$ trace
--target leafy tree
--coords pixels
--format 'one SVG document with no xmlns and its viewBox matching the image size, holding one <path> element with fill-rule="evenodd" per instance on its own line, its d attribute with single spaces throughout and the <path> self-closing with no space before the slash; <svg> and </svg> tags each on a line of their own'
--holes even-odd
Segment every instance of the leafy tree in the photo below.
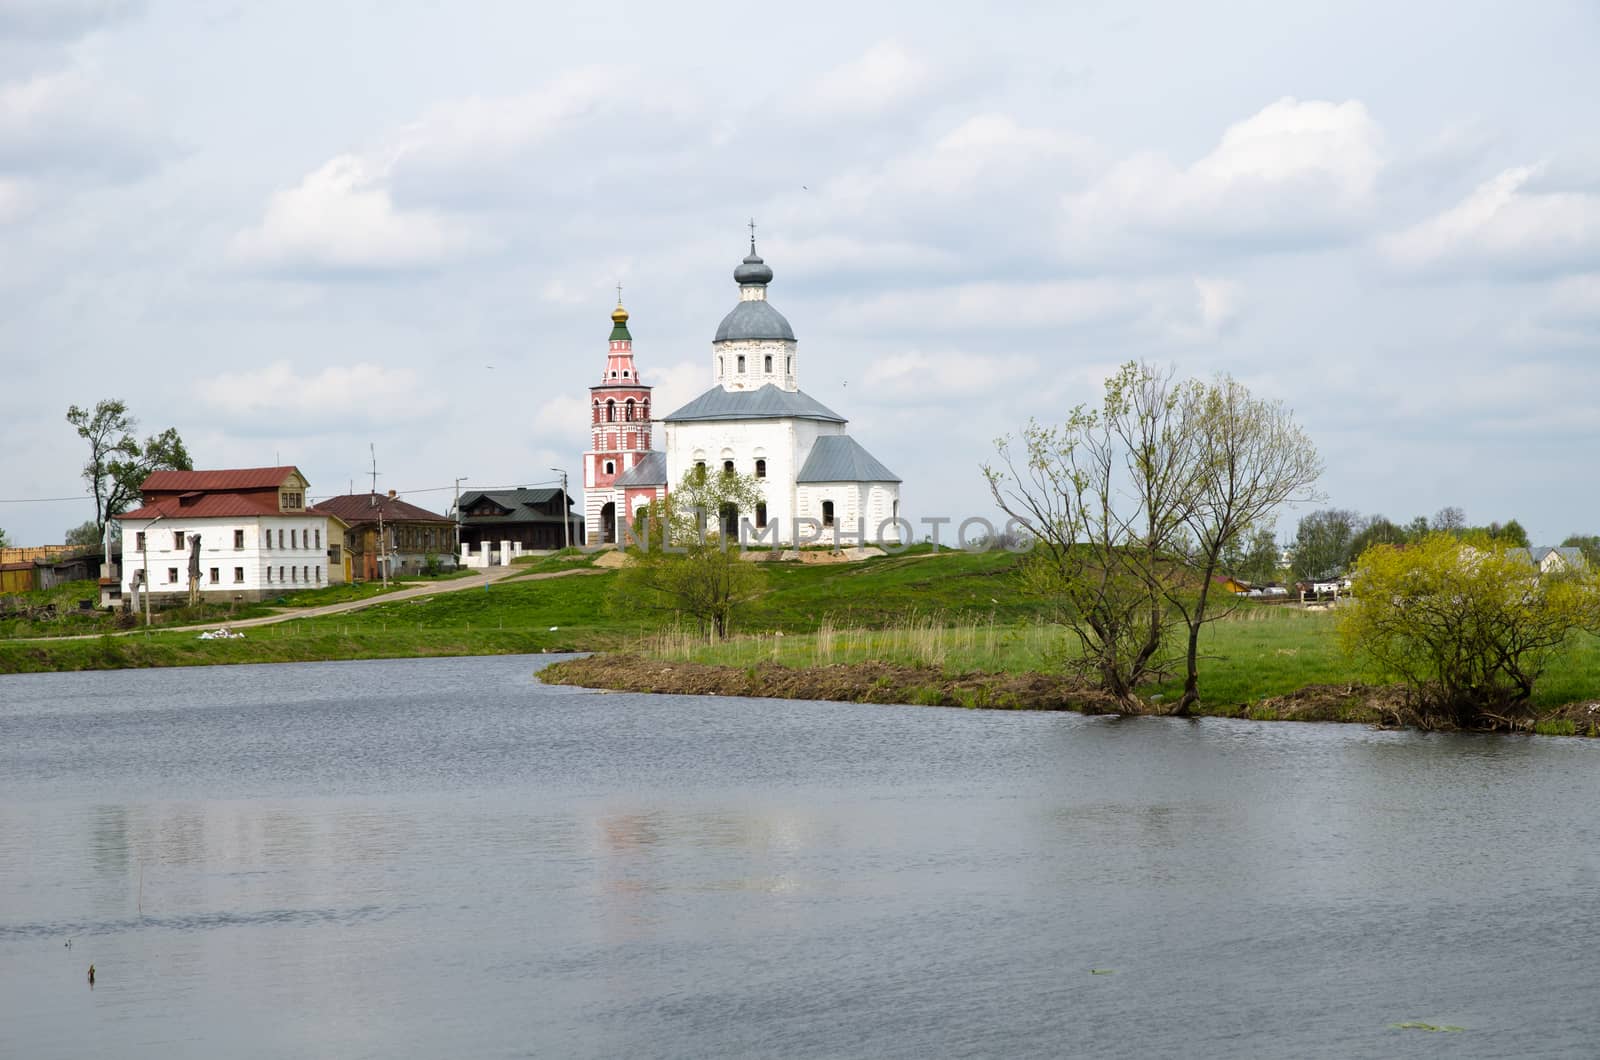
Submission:
<svg viewBox="0 0 1600 1060">
<path fill-rule="evenodd" d="M 1513 519 L 1503 524 L 1492 522 L 1487 528 L 1487 534 L 1490 540 L 1504 543 L 1511 546 L 1526 548 L 1530 546 L 1530 541 L 1525 530 L 1517 520 Z"/>
<path fill-rule="evenodd" d="M 1402 544 L 1411 539 L 1406 530 L 1395 524 L 1382 515 L 1378 515 L 1366 520 L 1359 532 L 1350 541 L 1348 558 L 1359 557 L 1366 549 L 1378 544 Z"/>
<path fill-rule="evenodd" d="M 1361 517 L 1353 511 L 1338 509 L 1327 509 L 1310 513 L 1300 520 L 1297 530 L 1292 568 L 1295 576 L 1307 580 L 1325 577 L 1342 572 L 1352 556 L 1351 548 L 1361 522 Z"/>
<path fill-rule="evenodd" d="M 1241 577 L 1253 583 L 1265 583 L 1277 580 L 1280 564 L 1280 551 L 1273 529 L 1264 528 L 1253 531 L 1242 553 L 1242 561 L 1236 573 Z"/>
<path fill-rule="evenodd" d="M 100 529 L 94 521 L 90 520 L 67 531 L 64 541 L 68 546 L 83 547 L 100 546 L 104 540 Z"/>
<path fill-rule="evenodd" d="M 1430 531 L 1429 523 L 1426 517 L 1419 515 L 1412 519 L 1404 529 L 1405 541 L 1420 540 Z"/>
<path fill-rule="evenodd" d="M 158 470 L 192 470 L 192 460 L 174 427 L 150 436 L 141 444 L 133 434 L 138 421 L 130 415 L 124 401 L 110 399 L 99 401 L 91 412 L 72 404 L 65 418 L 89 445 L 90 455 L 81 472 L 96 503 L 95 521 L 97 536 L 103 531 L 104 524 L 132 506 L 139 496 L 141 485 L 151 472 Z"/>
<path fill-rule="evenodd" d="M 1593 569 L 1600 570 L 1600 535 L 1581 535 L 1575 534 L 1569 536 L 1561 542 L 1562 547 L 1578 547 L 1587 563 Z"/>
<path fill-rule="evenodd" d="M 737 519 L 754 512 L 765 496 L 759 481 L 752 476 L 725 473 L 708 475 L 692 472 L 662 501 L 648 507 L 636 546 L 629 550 L 630 563 L 620 572 L 616 605 L 631 611 L 638 607 L 693 616 L 701 632 L 718 637 L 727 636 L 739 607 L 759 596 L 765 585 L 765 574 L 758 566 L 741 560 Z"/>
<path fill-rule="evenodd" d="M 1564 648 L 1576 630 L 1600 628 L 1600 581 L 1589 571 L 1542 578 L 1504 541 L 1478 547 L 1442 531 L 1405 546 L 1379 545 L 1362 554 L 1355 572 L 1357 597 L 1340 612 L 1341 635 L 1348 650 L 1367 659 L 1382 674 L 1400 678 L 1407 685 L 1410 720 L 1424 727 L 1510 727 L 1531 715 L 1530 699 L 1535 683 L 1554 654 Z"/>
<path fill-rule="evenodd" d="M 9 539 L 3 528 L 0 528 L 0 548 L 7 547 L 11 547 Z"/>
<path fill-rule="evenodd" d="M 1166 672 L 1165 649 L 1175 625 L 1175 614 L 1166 600 L 1162 585 L 1174 577 L 1199 456 L 1185 413 L 1194 384 L 1174 385 L 1170 374 L 1130 362 L 1107 380 L 1101 404 L 1075 406 L 1061 427 L 1046 427 L 1031 421 L 1017 439 L 997 439 L 997 462 L 982 469 L 998 507 L 1026 526 L 1038 542 L 1022 566 L 1027 587 L 1061 602 L 1065 625 L 1076 638 L 1079 651 L 1064 653 L 1066 661 L 1115 698 L 1132 701 L 1139 685 Z"/>
<path fill-rule="evenodd" d="M 1166 595 L 1187 626 L 1184 691 L 1175 713 L 1186 716 L 1198 702 L 1198 642 L 1204 623 L 1222 616 L 1207 606 L 1224 550 L 1256 524 L 1263 522 L 1284 504 L 1311 500 L 1323 466 L 1315 448 L 1283 403 L 1254 398 L 1246 387 L 1225 374 L 1210 385 L 1185 391 L 1187 436 L 1199 457 L 1183 503 L 1183 518 L 1193 544 L 1187 556 L 1194 594 L 1183 591 L 1183 584 L 1166 583 Z"/>
</svg>

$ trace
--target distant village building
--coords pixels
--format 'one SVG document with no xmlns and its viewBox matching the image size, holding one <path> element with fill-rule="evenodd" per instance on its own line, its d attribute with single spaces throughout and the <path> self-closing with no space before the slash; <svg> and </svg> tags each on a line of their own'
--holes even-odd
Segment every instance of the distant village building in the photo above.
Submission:
<svg viewBox="0 0 1600 1060">
<path fill-rule="evenodd" d="M 156 471 L 141 486 L 142 506 L 118 517 L 122 527 L 122 596 L 130 601 L 134 581 L 149 565 L 147 584 L 156 599 L 187 598 L 192 584 L 204 598 L 255 601 L 302 588 L 315 588 L 348 580 L 342 542 L 347 525 L 339 516 L 306 503 L 308 482 L 294 466 L 201 471 Z M 191 538 L 199 536 L 198 563 L 191 561 Z M 198 565 L 199 578 L 191 578 L 190 566 Z"/>
<path fill-rule="evenodd" d="M 399 499 L 392 489 L 385 495 L 374 492 L 336 496 L 318 502 L 317 507 L 341 518 L 348 526 L 342 541 L 354 579 L 370 580 L 420 573 L 430 568 L 455 569 L 457 562 L 454 520 Z"/>
<path fill-rule="evenodd" d="M 571 511 L 571 495 L 558 488 L 465 492 L 459 499 L 461 550 L 461 566 L 476 567 L 507 563 L 526 552 L 559 549 L 567 544 L 578 545 L 584 542 L 584 519 Z"/>
<path fill-rule="evenodd" d="M 798 343 L 789 322 L 766 298 L 773 271 L 757 253 L 752 235 L 750 252 L 734 271 L 740 300 L 719 324 L 712 342 L 713 388 L 663 418 L 663 450 L 650 453 L 648 425 L 614 440 L 608 427 L 586 457 L 586 490 L 594 499 L 588 506 L 603 525 L 592 526 L 595 540 L 617 540 L 621 523 L 690 473 L 736 472 L 758 479 L 765 497 L 752 512 L 738 512 L 728 529 L 749 525 L 749 542 L 788 545 L 807 539 L 845 544 L 899 543 L 904 535 L 898 519 L 900 479 L 847 433 L 848 420 L 798 389 Z M 617 371 L 632 370 L 631 381 L 647 401 L 649 388 L 639 387 L 624 313 L 613 333 L 606 382 L 592 390 L 598 402 Z M 592 401 L 595 428 L 612 424 Z M 599 460 L 600 472 L 590 476 L 591 460 Z"/>
</svg>

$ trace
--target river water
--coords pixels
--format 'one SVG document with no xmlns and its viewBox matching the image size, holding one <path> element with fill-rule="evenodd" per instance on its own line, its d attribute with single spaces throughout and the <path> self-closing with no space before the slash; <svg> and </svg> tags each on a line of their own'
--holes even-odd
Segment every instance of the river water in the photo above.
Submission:
<svg viewBox="0 0 1600 1060">
<path fill-rule="evenodd" d="M 539 685 L 532 675 L 547 657 L 519 656 L 0 677 L 0 1057 L 871 1057 L 1010 1056 L 1200 1057 L 1593 1056 L 1600 1052 L 1600 743 L 1574 739 L 1438 736 L 1329 725 L 1109 718 L 741 699 L 601 694 Z M 1463 1027 L 1458 1033 L 1393 1028 L 1405 1020 Z"/>
</svg>

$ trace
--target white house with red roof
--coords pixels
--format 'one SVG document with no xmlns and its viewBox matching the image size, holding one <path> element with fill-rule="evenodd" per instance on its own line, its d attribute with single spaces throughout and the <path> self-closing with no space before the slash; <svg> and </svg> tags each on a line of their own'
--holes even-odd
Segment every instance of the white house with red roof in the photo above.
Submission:
<svg viewBox="0 0 1600 1060">
<path fill-rule="evenodd" d="M 306 504 L 308 482 L 295 466 L 201 471 L 156 471 L 141 486 L 142 506 L 119 517 L 122 528 L 122 592 L 131 600 L 135 578 L 147 568 L 149 589 L 157 596 L 188 596 L 193 582 L 203 598 L 254 601 L 303 588 L 315 588 L 347 580 L 342 541 L 348 525 L 335 514 Z M 198 566 L 198 579 L 191 578 L 191 566 Z M 198 555 L 192 558 L 195 537 L 198 541 Z"/>
</svg>

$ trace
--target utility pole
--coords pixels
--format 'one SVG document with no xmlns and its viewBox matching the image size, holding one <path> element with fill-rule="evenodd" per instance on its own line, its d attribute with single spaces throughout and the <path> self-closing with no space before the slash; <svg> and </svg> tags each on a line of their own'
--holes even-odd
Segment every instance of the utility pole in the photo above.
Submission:
<svg viewBox="0 0 1600 1060">
<path fill-rule="evenodd" d="M 148 547 L 150 532 L 155 524 L 163 519 L 164 515 L 159 515 L 145 527 L 143 543 L 141 547 L 143 568 L 143 583 L 145 610 L 145 625 L 148 630 L 152 623 L 150 592 L 150 571 L 148 561 Z"/>
<path fill-rule="evenodd" d="M 388 589 L 388 551 L 383 520 L 383 510 L 380 502 L 378 508 L 378 525 L 376 547 L 378 554 L 378 562 L 383 588 Z"/>
<path fill-rule="evenodd" d="M 571 545 L 570 534 L 570 508 L 567 490 L 568 478 L 567 472 L 562 469 L 551 468 L 552 471 L 556 471 L 561 477 L 562 506 L 561 511 L 563 522 L 563 531 L 564 549 L 570 549 Z"/>
<path fill-rule="evenodd" d="M 455 531 L 455 550 L 458 562 L 460 561 L 462 520 L 460 505 L 460 485 L 467 477 L 456 477 L 455 482 L 454 505 Z"/>
</svg>

